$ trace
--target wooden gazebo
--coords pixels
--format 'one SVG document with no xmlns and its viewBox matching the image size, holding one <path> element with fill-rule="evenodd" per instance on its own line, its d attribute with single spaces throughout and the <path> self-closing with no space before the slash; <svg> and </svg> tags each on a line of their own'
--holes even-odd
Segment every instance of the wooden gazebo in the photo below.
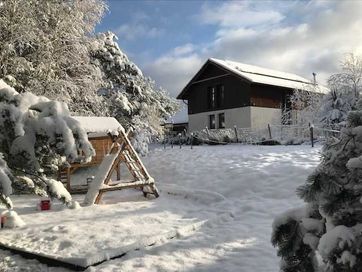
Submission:
<svg viewBox="0 0 362 272">
<path fill-rule="evenodd" d="M 88 139 L 92 145 L 95 150 L 96 154 L 89 163 L 72 163 L 67 167 L 62 167 L 58 173 L 58 180 L 62 181 L 65 185 L 68 191 L 75 193 L 78 192 L 84 192 L 88 189 L 84 186 L 71 186 L 71 180 L 72 174 L 79 168 L 89 167 L 93 166 L 100 165 L 104 157 L 109 151 L 112 145 L 112 137 L 110 137 L 109 132 L 114 131 L 118 131 L 122 126 L 115 118 L 111 117 L 80 117 L 76 116 L 72 117 L 82 124 L 82 126 L 88 134 Z"/>
<path fill-rule="evenodd" d="M 123 128 L 115 118 L 109 117 L 74 117 L 82 126 L 88 134 L 88 138 L 96 152 L 96 154 L 89 163 L 70 163 L 68 166 L 61 169 L 58 174 L 58 179 L 64 183 L 68 191 L 72 193 L 87 193 L 85 202 L 89 204 L 98 204 L 102 196 L 105 192 L 133 188 L 140 188 L 145 196 L 151 194 L 158 198 L 159 195 L 153 179 L 149 174 L 134 149 L 129 139 L 129 132 L 126 133 Z M 87 167 L 98 167 L 94 180 L 89 180 L 90 184 L 86 182 L 82 184 L 72 184 L 72 176 L 78 169 Z M 125 180 L 121 180 L 120 166 L 123 162 L 132 177 Z"/>
</svg>

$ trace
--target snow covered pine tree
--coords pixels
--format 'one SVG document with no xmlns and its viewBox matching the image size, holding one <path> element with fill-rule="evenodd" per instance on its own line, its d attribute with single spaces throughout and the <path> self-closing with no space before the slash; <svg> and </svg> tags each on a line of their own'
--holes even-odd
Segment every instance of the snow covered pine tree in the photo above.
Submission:
<svg viewBox="0 0 362 272">
<path fill-rule="evenodd" d="M 141 153 L 147 152 L 148 143 L 152 137 L 162 136 L 163 130 L 161 126 L 162 121 L 175 113 L 178 108 L 178 103 L 163 90 L 156 87 L 154 82 L 149 78 L 144 76 L 139 68 L 132 62 L 128 58 L 121 50 L 116 42 L 117 38 L 112 32 L 107 32 L 99 35 L 97 41 L 93 42 L 92 54 L 94 64 L 100 68 L 103 76 L 104 86 L 100 93 L 108 102 L 110 109 L 110 115 L 114 117 L 127 129 L 130 127 L 135 127 L 135 135 L 134 144 L 137 151 Z"/>
<path fill-rule="evenodd" d="M 353 92 L 345 91 L 341 91 L 338 89 L 331 88 L 331 91 L 324 96 L 321 102 L 320 108 L 318 112 L 319 120 L 323 127 L 329 129 L 339 130 L 346 125 L 346 121 L 347 117 L 349 111 L 351 111 L 356 102 L 356 98 Z"/>
<path fill-rule="evenodd" d="M 362 146 L 362 99 L 356 103 L 356 109 L 347 115 L 347 126 L 342 130 L 340 140 L 332 139 L 324 146 L 321 163 L 308 178 L 306 183 L 297 189 L 297 194 L 307 203 L 306 207 L 288 211 L 276 218 L 273 224 L 272 244 L 278 247 L 278 255 L 282 257 L 281 271 L 335 271 L 342 272 L 349 271 L 354 272 L 361 271 L 362 265 Z M 321 260 L 318 264 L 317 259 Z"/>
<path fill-rule="evenodd" d="M 13 208 L 9 196 L 14 192 L 29 192 L 41 195 L 47 195 L 61 200 L 70 207 L 74 205 L 70 195 L 61 182 L 51 178 L 56 172 L 59 166 L 67 161 L 88 161 L 95 153 L 86 133 L 77 121 L 71 117 L 67 105 L 61 102 L 52 101 L 44 97 L 35 95 L 27 92 L 20 94 L 7 85 L 4 81 L 0 80 L 0 151 L 3 156 L 0 160 L 0 201 L 8 207 Z"/>
</svg>

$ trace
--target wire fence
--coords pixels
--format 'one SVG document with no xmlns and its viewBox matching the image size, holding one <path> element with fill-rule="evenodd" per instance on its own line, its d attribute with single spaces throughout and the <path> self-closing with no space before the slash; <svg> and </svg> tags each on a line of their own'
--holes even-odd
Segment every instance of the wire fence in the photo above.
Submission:
<svg viewBox="0 0 362 272">
<path fill-rule="evenodd" d="M 205 143 L 208 144 L 223 144 L 232 143 L 255 144 L 284 144 L 288 145 L 293 144 L 299 144 L 309 142 L 313 145 L 316 142 L 324 141 L 332 137 L 338 137 L 341 131 L 325 128 L 310 126 L 286 125 L 269 125 L 264 128 L 236 128 L 238 127 L 223 129 L 210 129 L 206 128 L 202 130 L 189 133 L 186 132 L 173 134 L 172 133 L 165 137 L 164 144 L 178 145 L 183 144 L 197 145 Z"/>
</svg>

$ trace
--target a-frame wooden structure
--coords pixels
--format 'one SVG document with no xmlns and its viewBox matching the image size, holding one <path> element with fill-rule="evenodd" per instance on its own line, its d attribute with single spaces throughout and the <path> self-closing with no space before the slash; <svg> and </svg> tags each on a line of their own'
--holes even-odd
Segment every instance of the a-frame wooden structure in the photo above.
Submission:
<svg viewBox="0 0 362 272">
<path fill-rule="evenodd" d="M 105 156 L 94 179 L 90 184 L 84 202 L 87 204 L 98 204 L 100 201 L 104 193 L 111 191 L 122 190 L 132 188 L 139 188 L 143 193 L 145 197 L 149 194 L 151 194 L 158 198 L 159 194 L 153 179 L 149 174 L 140 159 L 129 140 L 128 134 L 121 130 L 117 136 L 113 136 L 113 143 L 108 155 Z M 123 162 L 126 166 L 134 179 L 125 181 L 120 179 L 120 166 Z M 116 171 L 117 180 L 113 181 L 112 177 Z"/>
</svg>

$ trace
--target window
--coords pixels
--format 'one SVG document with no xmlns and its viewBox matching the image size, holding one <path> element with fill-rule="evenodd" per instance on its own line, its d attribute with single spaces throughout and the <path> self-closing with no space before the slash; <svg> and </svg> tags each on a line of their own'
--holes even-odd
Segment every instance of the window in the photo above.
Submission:
<svg viewBox="0 0 362 272">
<path fill-rule="evenodd" d="M 224 113 L 220 113 L 218 116 L 218 127 L 221 128 L 225 128 L 225 115 Z"/>
<path fill-rule="evenodd" d="M 210 109 L 214 109 L 216 106 L 216 92 L 215 87 L 209 87 L 208 90 L 208 108 Z"/>
<path fill-rule="evenodd" d="M 215 115 L 209 115 L 209 128 L 211 129 L 215 129 Z"/>
<path fill-rule="evenodd" d="M 217 95 L 217 107 L 219 108 L 224 106 L 224 86 L 222 85 L 217 85 L 216 91 Z"/>
<path fill-rule="evenodd" d="M 224 106 L 224 86 L 222 85 L 216 85 L 218 86 L 214 86 L 208 87 L 207 93 L 208 105 L 208 109 L 212 109 L 219 108 Z"/>
</svg>

